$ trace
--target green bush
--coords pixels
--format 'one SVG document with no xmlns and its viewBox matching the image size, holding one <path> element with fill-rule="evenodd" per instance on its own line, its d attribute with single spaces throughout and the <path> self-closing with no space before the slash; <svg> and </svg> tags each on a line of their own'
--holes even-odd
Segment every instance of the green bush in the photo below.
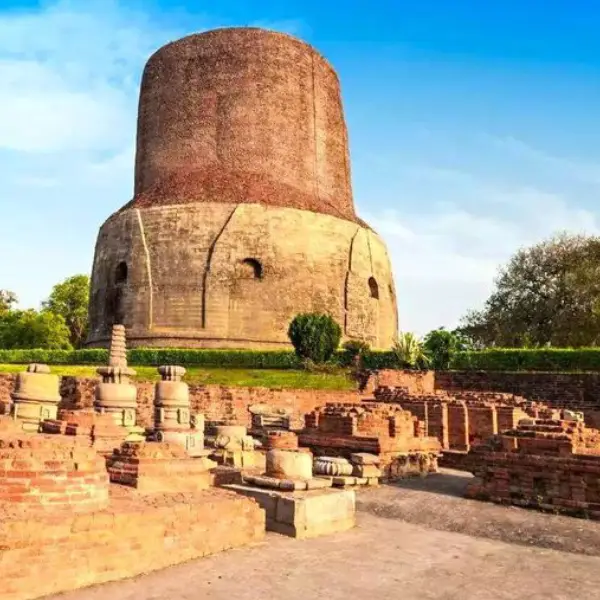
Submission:
<svg viewBox="0 0 600 600">
<path fill-rule="evenodd" d="M 533 349 L 499 349 L 477 351 L 459 352 L 454 355 L 450 364 L 450 369 L 457 370 L 510 371 L 600 371 L 600 348 L 588 348 L 566 349 L 553 348 Z"/>
<path fill-rule="evenodd" d="M 421 369 L 426 368 L 429 364 L 429 358 L 425 352 L 422 341 L 410 332 L 399 333 L 399 334 L 392 348 L 392 352 L 396 360 L 396 367 L 402 369 Z"/>
<path fill-rule="evenodd" d="M 341 340 L 342 332 L 340 327 L 330 315 L 315 313 L 306 313 L 297 315 L 290 324 L 288 334 L 290 340 L 295 349 L 297 356 L 303 359 L 308 359 L 317 364 L 325 363 L 331 358 L 337 349 Z"/>
</svg>

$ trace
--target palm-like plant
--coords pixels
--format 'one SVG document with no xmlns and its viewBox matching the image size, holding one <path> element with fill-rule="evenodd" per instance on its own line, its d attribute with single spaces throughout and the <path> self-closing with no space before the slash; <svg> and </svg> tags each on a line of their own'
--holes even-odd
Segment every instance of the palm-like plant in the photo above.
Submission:
<svg viewBox="0 0 600 600">
<path fill-rule="evenodd" d="M 406 369 L 417 369 L 427 367 L 430 361 L 428 356 L 423 346 L 423 342 L 411 332 L 400 332 L 396 340 L 393 345 L 392 350 L 396 358 L 399 367 Z"/>
</svg>

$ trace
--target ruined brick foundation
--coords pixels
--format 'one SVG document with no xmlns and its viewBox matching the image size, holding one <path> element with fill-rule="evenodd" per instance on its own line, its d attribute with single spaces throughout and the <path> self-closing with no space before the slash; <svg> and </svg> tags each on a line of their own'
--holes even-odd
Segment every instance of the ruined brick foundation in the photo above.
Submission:
<svg viewBox="0 0 600 600">
<path fill-rule="evenodd" d="M 33 520 L 25 515 L 14 515 L 0 504 L 0 582 L 2 600 L 28 600 L 96 584 L 128 578 L 262 540 L 265 532 L 265 514 L 254 501 L 220 489 L 212 489 L 194 494 L 173 492 L 168 494 L 148 495 L 112 485 L 113 491 L 109 507 L 105 510 L 79 515 L 64 511 Z"/>
<path fill-rule="evenodd" d="M 466 491 L 468 497 L 504 504 L 508 504 L 591 518 L 600 519 L 600 431 L 585 427 L 583 422 L 564 419 L 532 419 L 521 421 L 515 429 L 493 437 L 486 443 L 474 448 L 470 453 L 472 469 L 476 478 Z"/>
<path fill-rule="evenodd" d="M 437 462 L 441 447 L 437 439 L 425 435 L 424 425 L 409 412 L 397 406 L 370 402 L 359 405 L 328 403 L 305 416 L 305 429 L 299 433 L 299 445 L 310 448 L 316 456 L 338 456 L 350 458 L 352 454 L 364 452 L 378 456 L 384 479 L 393 479 L 413 474 L 424 474 L 437 471 Z"/>
</svg>

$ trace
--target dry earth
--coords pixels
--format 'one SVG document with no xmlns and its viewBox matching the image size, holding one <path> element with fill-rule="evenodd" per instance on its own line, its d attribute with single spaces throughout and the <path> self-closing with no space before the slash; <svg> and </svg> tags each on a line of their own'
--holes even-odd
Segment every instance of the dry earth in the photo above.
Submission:
<svg viewBox="0 0 600 600">
<path fill-rule="evenodd" d="M 285 598 L 292 600 L 366 598 L 414 600 L 494 600 L 527 598 L 531 600 L 600 599 L 600 523 L 468 501 L 458 497 L 468 480 L 464 474 L 447 471 L 439 475 L 361 493 L 359 497 L 359 526 L 352 531 L 313 540 L 299 541 L 271 534 L 259 546 L 236 550 L 133 579 L 61 595 L 55 600 L 194 600 L 202 598 L 223 600 L 234 597 L 240 600 Z"/>
</svg>

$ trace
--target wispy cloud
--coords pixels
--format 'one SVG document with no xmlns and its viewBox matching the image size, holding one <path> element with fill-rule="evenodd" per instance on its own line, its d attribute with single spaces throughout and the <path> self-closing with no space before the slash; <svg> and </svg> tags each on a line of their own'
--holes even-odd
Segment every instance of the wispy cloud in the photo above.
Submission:
<svg viewBox="0 0 600 600">
<path fill-rule="evenodd" d="M 590 183 L 596 185 L 600 185 L 600 163 L 589 163 L 585 161 L 568 158 L 554 155 L 534 147 L 523 141 L 511 136 L 498 138 L 490 137 L 490 141 L 498 147 L 524 160 L 540 163 L 551 169 L 557 169 L 565 175 L 585 183 Z"/>
</svg>

